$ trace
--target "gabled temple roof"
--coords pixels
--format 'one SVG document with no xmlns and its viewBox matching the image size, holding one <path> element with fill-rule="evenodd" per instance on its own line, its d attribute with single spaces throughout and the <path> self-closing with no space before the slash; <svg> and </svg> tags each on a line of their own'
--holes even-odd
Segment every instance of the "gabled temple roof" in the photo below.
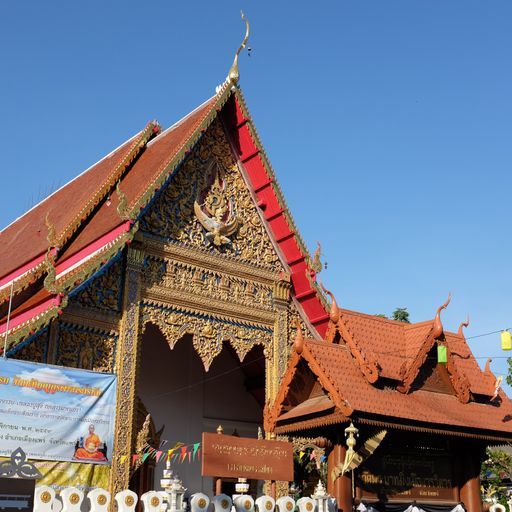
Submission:
<svg viewBox="0 0 512 512">
<path fill-rule="evenodd" d="M 496 379 L 487 366 L 484 372 L 480 369 L 460 329 L 459 334 L 445 332 L 440 321 L 440 308 L 435 319 L 415 324 L 409 324 L 338 308 L 334 300 L 325 341 L 304 340 L 298 331 L 295 347 L 274 406 L 266 410 L 266 428 L 280 432 L 293 432 L 352 419 L 377 425 L 387 424 L 395 427 L 435 431 L 444 431 L 484 438 L 512 439 L 512 404 L 504 392 L 496 390 Z M 435 352 L 437 343 L 447 345 L 448 364 L 436 366 Z M 425 372 L 430 375 L 435 372 L 439 385 L 424 385 L 426 381 Z M 323 389 L 323 394 L 311 391 L 311 379 L 316 379 Z"/>
<path fill-rule="evenodd" d="M 108 263 L 133 237 L 137 229 L 137 222 L 160 188 L 165 186 L 214 119 L 220 116 L 232 140 L 236 155 L 244 169 L 263 218 L 286 267 L 290 273 L 296 299 L 301 305 L 311 325 L 322 332 L 326 329 L 328 318 L 309 265 L 309 255 L 291 217 L 267 157 L 259 139 L 239 88 L 225 82 L 215 95 L 167 130 L 161 132 L 157 123 L 153 122 L 113 152 L 18 219 L 0 233 L 0 319 L 0 334 L 6 330 L 7 305 L 12 285 L 14 293 L 13 308 L 9 329 L 11 345 L 40 328 L 66 304 L 68 294 Z M 51 308 L 44 309 L 43 304 L 51 304 Z"/>
</svg>

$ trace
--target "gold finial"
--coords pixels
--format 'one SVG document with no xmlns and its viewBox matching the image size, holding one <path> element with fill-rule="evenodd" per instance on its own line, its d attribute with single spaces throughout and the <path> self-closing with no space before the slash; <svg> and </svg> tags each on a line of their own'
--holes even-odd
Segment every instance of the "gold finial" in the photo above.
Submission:
<svg viewBox="0 0 512 512">
<path fill-rule="evenodd" d="M 217 434 L 223 434 L 224 432 L 223 427 L 220 425 L 219 425 L 216 430 Z"/>
<path fill-rule="evenodd" d="M 235 55 L 233 63 L 230 69 L 227 77 L 227 81 L 231 82 L 234 86 L 238 83 L 239 77 L 238 60 L 240 52 L 246 47 L 249 38 L 250 32 L 250 25 L 248 20 L 245 16 L 241 10 L 241 17 L 244 22 L 245 20 L 246 27 L 246 31 L 245 36 Z"/>
</svg>

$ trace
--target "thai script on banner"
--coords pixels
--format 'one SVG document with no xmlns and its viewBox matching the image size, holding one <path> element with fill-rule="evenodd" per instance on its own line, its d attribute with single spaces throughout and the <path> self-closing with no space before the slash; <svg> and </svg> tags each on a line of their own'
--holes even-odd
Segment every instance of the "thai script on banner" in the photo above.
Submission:
<svg viewBox="0 0 512 512">
<path fill-rule="evenodd" d="M 116 393 L 116 375 L 0 358 L 0 456 L 8 456 L 19 446 L 26 452 L 28 458 L 44 460 L 102 464 L 110 464 L 113 443 Z"/>
</svg>

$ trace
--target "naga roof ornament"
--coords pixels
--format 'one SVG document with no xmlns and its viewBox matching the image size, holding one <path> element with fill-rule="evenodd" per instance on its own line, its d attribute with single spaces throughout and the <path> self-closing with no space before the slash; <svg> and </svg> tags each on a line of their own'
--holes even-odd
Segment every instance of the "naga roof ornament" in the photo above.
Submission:
<svg viewBox="0 0 512 512">
<path fill-rule="evenodd" d="M 335 298 L 333 293 L 325 288 L 325 287 L 321 282 L 321 287 L 324 293 L 328 295 L 331 299 L 331 306 L 329 316 L 330 314 L 330 320 L 335 324 L 339 321 L 341 314 Z"/>
<path fill-rule="evenodd" d="M 440 315 L 441 311 L 446 308 L 449 304 L 451 300 L 451 293 L 449 293 L 448 297 L 446 302 L 437 309 L 436 315 L 434 320 L 433 331 L 432 333 L 435 340 L 436 339 L 443 335 L 444 329 L 441 320 Z"/>
<path fill-rule="evenodd" d="M 245 16 L 243 12 L 241 12 L 241 19 L 245 22 L 246 28 L 246 32 L 244 38 L 237 51 L 235 55 L 233 63 L 229 71 L 226 81 L 236 86 L 240 78 L 238 66 L 238 61 L 239 55 L 243 49 L 245 49 L 249 38 L 250 32 L 250 25 L 248 20 Z"/>
<path fill-rule="evenodd" d="M 457 334 L 460 336 L 463 336 L 463 328 L 467 328 L 468 327 L 470 323 L 470 320 L 469 313 L 465 321 L 462 322 L 459 327 L 458 330 Z"/>
</svg>

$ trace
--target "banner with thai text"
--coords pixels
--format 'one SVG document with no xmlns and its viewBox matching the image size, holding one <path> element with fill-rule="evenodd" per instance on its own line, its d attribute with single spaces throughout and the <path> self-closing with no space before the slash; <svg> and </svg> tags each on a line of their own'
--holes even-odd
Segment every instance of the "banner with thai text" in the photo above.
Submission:
<svg viewBox="0 0 512 512">
<path fill-rule="evenodd" d="M 115 375 L 8 359 L 0 359 L 0 456 L 8 456 L 19 447 L 23 449 L 29 459 L 78 462 L 83 463 L 109 464 L 113 445 L 116 391 L 117 380 Z"/>
</svg>

